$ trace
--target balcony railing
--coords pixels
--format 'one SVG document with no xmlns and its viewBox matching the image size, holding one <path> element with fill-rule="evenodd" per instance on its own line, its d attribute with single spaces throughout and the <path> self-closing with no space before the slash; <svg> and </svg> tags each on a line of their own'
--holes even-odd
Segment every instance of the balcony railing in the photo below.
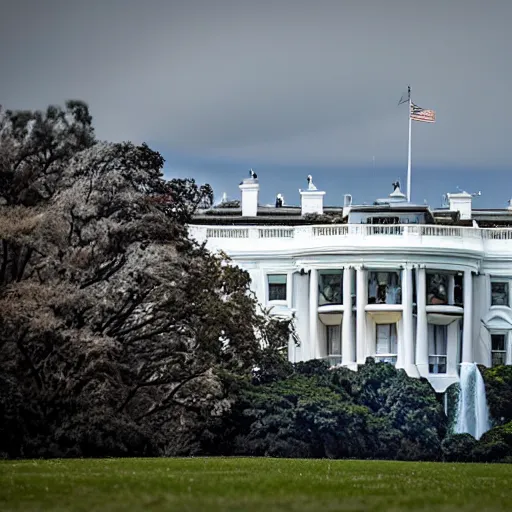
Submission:
<svg viewBox="0 0 512 512">
<path fill-rule="evenodd" d="M 348 237 L 371 237 L 375 236 L 398 237 L 442 237 L 466 239 L 495 240 L 512 240 L 512 228 L 481 228 L 450 226 L 424 225 L 382 225 L 360 224 L 336 225 L 278 226 L 273 227 L 261 226 L 204 226 L 194 225 L 190 226 L 191 233 L 207 239 L 227 238 L 236 239 L 254 238 L 271 239 L 309 238 L 318 239 Z"/>
</svg>

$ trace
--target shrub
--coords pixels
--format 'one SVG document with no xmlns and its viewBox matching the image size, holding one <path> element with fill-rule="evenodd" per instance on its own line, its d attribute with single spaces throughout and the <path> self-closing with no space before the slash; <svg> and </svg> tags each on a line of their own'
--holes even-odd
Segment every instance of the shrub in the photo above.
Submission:
<svg viewBox="0 0 512 512">
<path fill-rule="evenodd" d="M 447 437 L 442 441 L 441 446 L 444 461 L 449 462 L 470 462 L 473 458 L 473 451 L 477 443 L 476 439 L 469 434 L 464 433 L 462 434 L 454 434 Z"/>
</svg>

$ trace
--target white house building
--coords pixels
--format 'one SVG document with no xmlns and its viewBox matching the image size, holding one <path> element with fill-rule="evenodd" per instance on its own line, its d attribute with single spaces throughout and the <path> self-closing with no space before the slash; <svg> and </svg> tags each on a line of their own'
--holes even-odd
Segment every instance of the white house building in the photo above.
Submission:
<svg viewBox="0 0 512 512">
<path fill-rule="evenodd" d="M 301 207 L 284 206 L 279 195 L 274 206 L 259 206 L 259 183 L 256 176 L 241 182 L 241 203 L 228 203 L 197 213 L 190 228 L 191 235 L 212 250 L 222 250 L 251 275 L 253 289 L 261 303 L 277 315 L 293 316 L 300 343 L 289 342 L 289 359 L 294 362 L 326 357 L 332 364 L 341 364 L 355 370 L 368 356 L 394 364 L 414 377 L 425 376 L 437 392 L 444 392 L 448 386 L 457 381 L 460 362 L 476 362 L 488 366 L 512 363 L 512 204 L 506 209 L 481 210 L 472 208 L 473 195 L 464 192 L 447 195 L 448 207 L 437 209 L 408 203 L 397 182 L 389 197 L 375 201 L 373 205 L 353 205 L 351 195 L 344 196 L 344 206 L 324 207 L 325 191 L 318 190 L 308 176 L 308 188 L 300 191 Z"/>
</svg>

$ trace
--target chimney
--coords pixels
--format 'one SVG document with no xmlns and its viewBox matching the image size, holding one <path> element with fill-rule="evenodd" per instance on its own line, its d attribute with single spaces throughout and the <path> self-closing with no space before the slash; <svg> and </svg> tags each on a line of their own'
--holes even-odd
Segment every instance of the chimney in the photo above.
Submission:
<svg viewBox="0 0 512 512">
<path fill-rule="evenodd" d="M 464 191 L 458 193 L 450 194 L 446 194 L 449 202 L 449 209 L 452 211 L 458 211 L 460 214 L 460 220 L 467 220 L 472 218 L 472 195 Z"/>
<path fill-rule="evenodd" d="M 301 197 L 301 212 L 302 216 L 309 214 L 323 214 L 323 196 L 325 195 L 325 191 L 319 191 L 313 183 L 311 175 L 308 175 L 308 190 L 303 190 L 299 189 Z"/>
<path fill-rule="evenodd" d="M 351 194 L 345 194 L 344 197 L 344 202 L 343 206 L 342 215 L 344 217 L 348 215 L 351 209 L 352 203 L 352 198 Z"/>
<path fill-rule="evenodd" d="M 240 185 L 239 185 L 242 195 L 241 203 L 242 207 L 242 217 L 256 217 L 257 215 L 258 202 L 259 184 L 257 177 L 251 170 L 251 178 L 244 179 Z"/>
</svg>

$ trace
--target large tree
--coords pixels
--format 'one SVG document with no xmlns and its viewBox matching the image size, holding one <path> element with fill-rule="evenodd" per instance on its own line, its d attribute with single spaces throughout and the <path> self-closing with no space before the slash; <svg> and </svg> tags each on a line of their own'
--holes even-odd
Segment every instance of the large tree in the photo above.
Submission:
<svg viewBox="0 0 512 512">
<path fill-rule="evenodd" d="M 10 455 L 78 455 L 190 453 L 211 421 L 231 404 L 224 383 L 227 376 L 243 379 L 262 358 L 270 358 L 261 347 L 263 341 L 270 352 L 287 337 L 287 328 L 259 312 L 256 300 L 249 290 L 249 275 L 230 264 L 226 257 L 211 254 L 188 238 L 186 226 L 198 205 L 212 204 L 212 188 L 198 185 L 192 180 L 163 180 L 163 158 L 144 144 L 139 147 L 130 143 L 115 144 L 95 141 L 87 105 L 69 101 L 65 110 L 50 106 L 46 112 L 6 112 L 0 115 L 0 346 L 0 450 Z"/>
</svg>

